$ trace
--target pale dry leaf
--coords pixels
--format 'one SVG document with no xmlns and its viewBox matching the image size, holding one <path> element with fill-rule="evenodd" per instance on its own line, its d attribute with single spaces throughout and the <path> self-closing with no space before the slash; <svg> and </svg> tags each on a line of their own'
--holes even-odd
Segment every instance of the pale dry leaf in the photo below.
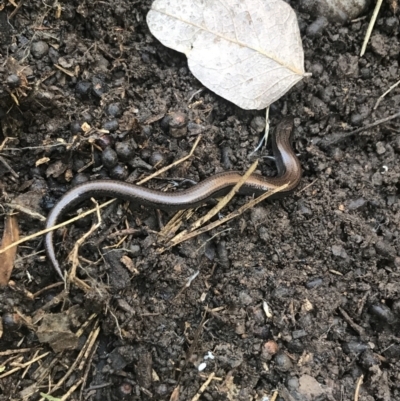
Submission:
<svg viewBox="0 0 400 401">
<path fill-rule="evenodd" d="M 0 254 L 0 286 L 6 286 L 8 283 L 11 276 L 14 265 L 17 250 L 16 246 L 10 248 L 6 251 Z M 6 216 L 4 230 L 2 239 L 0 249 L 4 249 L 9 245 L 19 240 L 19 230 L 18 223 L 16 215 Z"/>
<path fill-rule="evenodd" d="M 147 16 L 147 22 L 152 34 L 166 46 L 186 54 L 191 72 L 207 87 L 216 93 L 244 109 L 263 109 L 278 99 L 305 76 L 304 67 L 304 55 L 296 15 L 289 5 L 281 0 L 155 0 Z"/>
</svg>

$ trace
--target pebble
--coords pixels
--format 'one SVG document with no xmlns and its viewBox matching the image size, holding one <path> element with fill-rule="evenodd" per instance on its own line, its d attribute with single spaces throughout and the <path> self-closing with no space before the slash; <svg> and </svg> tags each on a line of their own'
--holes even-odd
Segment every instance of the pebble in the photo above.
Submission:
<svg viewBox="0 0 400 401">
<path fill-rule="evenodd" d="M 333 245 L 331 249 L 334 256 L 339 257 L 343 259 L 347 259 L 348 257 L 348 256 L 344 248 L 340 245 Z"/>
<path fill-rule="evenodd" d="M 135 244 L 131 244 L 129 248 L 131 256 L 136 257 L 140 255 L 141 253 L 141 249 L 139 245 Z"/>
<path fill-rule="evenodd" d="M 379 360 L 375 357 L 372 351 L 372 350 L 369 350 L 369 349 L 364 352 L 363 352 L 359 361 L 362 367 L 367 370 L 373 366 L 379 364 Z"/>
<path fill-rule="evenodd" d="M 120 164 L 118 164 L 110 170 L 110 177 L 116 180 L 118 180 L 125 181 L 127 178 L 129 174 L 128 170 L 125 165 Z"/>
<path fill-rule="evenodd" d="M 321 76 L 324 70 L 324 68 L 322 64 L 320 63 L 315 63 L 311 65 L 310 71 L 312 74 L 312 75 L 314 78 L 319 77 Z"/>
<path fill-rule="evenodd" d="M 367 350 L 368 348 L 369 347 L 365 344 L 358 341 L 348 341 L 350 342 L 343 343 L 342 346 L 343 351 L 347 354 L 359 354 Z"/>
<path fill-rule="evenodd" d="M 239 294 L 239 298 L 240 302 L 244 305 L 249 305 L 253 303 L 253 298 L 245 291 L 241 291 Z"/>
<path fill-rule="evenodd" d="M 299 381 L 297 377 L 290 377 L 287 381 L 287 386 L 290 391 L 297 390 L 299 386 Z"/>
<path fill-rule="evenodd" d="M 136 157 L 132 160 L 131 160 L 128 162 L 131 167 L 135 169 L 136 168 L 142 168 L 150 171 L 153 170 L 153 167 L 149 164 L 144 161 L 140 158 L 138 157 Z"/>
<path fill-rule="evenodd" d="M 21 82 L 21 79 L 17 76 L 19 75 L 13 74 L 9 74 L 6 80 L 7 85 L 12 88 L 16 88 L 16 87 L 20 86 Z"/>
<path fill-rule="evenodd" d="M 126 141 L 122 142 L 117 142 L 115 145 L 115 150 L 120 160 L 127 161 L 131 159 L 134 155 L 135 151 L 130 141 Z"/>
<path fill-rule="evenodd" d="M 107 121 L 103 123 L 102 128 L 110 132 L 114 132 L 115 131 L 119 128 L 119 124 L 117 120 L 116 119 L 112 119 L 114 120 Z"/>
<path fill-rule="evenodd" d="M 117 153 L 110 147 L 106 147 L 102 153 L 102 163 L 107 169 L 111 169 L 116 166 L 118 162 L 118 158 Z"/>
<path fill-rule="evenodd" d="M 91 90 L 92 85 L 90 82 L 86 81 L 80 81 L 76 84 L 75 89 L 75 90 L 78 95 L 85 96 L 85 97 L 88 96 Z"/>
<path fill-rule="evenodd" d="M 251 128 L 252 128 L 258 133 L 263 133 L 265 130 L 266 125 L 266 121 L 264 117 L 260 116 L 256 116 L 251 120 L 250 124 Z"/>
<path fill-rule="evenodd" d="M 370 43 L 370 47 L 373 52 L 377 55 L 384 58 L 387 53 L 387 47 L 385 43 L 385 39 L 382 34 L 376 33 L 371 36 Z"/>
<path fill-rule="evenodd" d="M 90 178 L 89 174 L 83 173 L 79 173 L 75 175 L 71 181 L 71 185 L 74 186 L 78 185 L 82 183 L 87 182 L 91 179 Z"/>
<path fill-rule="evenodd" d="M 366 10 L 369 4 L 369 0 L 301 0 L 300 5 L 303 10 L 304 11 L 313 15 L 326 17 L 329 21 L 334 22 L 343 23 L 349 20 L 355 19 Z"/>
<path fill-rule="evenodd" d="M 386 242 L 382 240 L 379 240 L 375 245 L 375 249 L 378 254 L 382 256 L 391 260 L 393 260 L 396 256 L 396 249 Z"/>
<path fill-rule="evenodd" d="M 306 35 L 311 38 L 313 38 L 322 34 L 324 29 L 328 24 L 329 23 L 327 19 L 323 16 L 318 16 L 307 28 Z M 313 70 L 309 71 L 312 72 L 312 71 Z M 313 75 L 314 77 L 314 72 Z"/>
<path fill-rule="evenodd" d="M 319 287 L 323 282 L 322 278 L 315 278 L 310 281 L 305 284 L 307 285 L 305 285 L 307 289 L 311 289 Z"/>
<path fill-rule="evenodd" d="M 392 16 L 384 19 L 382 27 L 385 32 L 391 35 L 396 34 L 398 33 L 399 23 L 399 21 L 397 17 L 396 16 Z"/>
<path fill-rule="evenodd" d="M 38 42 L 33 42 L 31 48 L 31 52 L 34 58 L 39 59 L 40 59 L 45 56 L 48 52 L 49 50 L 49 46 L 46 42 L 42 41 L 36 41 Z"/>
<path fill-rule="evenodd" d="M 348 204 L 348 209 L 351 210 L 356 210 L 360 209 L 366 204 L 366 200 L 363 198 L 358 198 L 358 199 L 350 201 L 349 206 Z"/>
<path fill-rule="evenodd" d="M 389 307 L 383 304 L 375 304 L 370 306 L 369 311 L 371 314 L 381 321 L 387 323 L 387 324 L 391 324 L 395 323 L 396 319 L 393 313 Z"/>
<path fill-rule="evenodd" d="M 297 340 L 290 341 L 287 345 L 287 348 L 289 352 L 297 354 L 301 354 L 305 351 L 305 347 L 301 340 L 297 339 Z"/>
<path fill-rule="evenodd" d="M 150 165 L 159 167 L 163 165 L 165 160 L 165 159 L 164 155 L 160 152 L 158 151 L 156 151 L 152 153 L 149 159 L 149 163 Z"/>
<path fill-rule="evenodd" d="M 180 138 L 186 136 L 187 132 L 188 118 L 186 114 L 181 112 L 173 112 L 169 114 L 169 116 L 168 123 L 170 135 L 175 138 Z"/>
<path fill-rule="evenodd" d="M 286 372 L 292 369 L 293 365 L 291 360 L 284 352 L 280 352 L 278 353 L 277 353 L 274 359 L 275 363 L 277 369 L 283 372 Z"/>
<path fill-rule="evenodd" d="M 385 147 L 383 143 L 379 141 L 379 142 L 376 143 L 376 152 L 380 155 L 384 154 L 386 151 Z"/>
<path fill-rule="evenodd" d="M 110 116 L 115 117 L 119 117 L 122 115 L 122 111 L 121 104 L 119 103 L 112 103 L 110 104 L 109 104 L 106 110 L 107 114 Z"/>
<path fill-rule="evenodd" d="M 300 338 L 305 337 L 307 336 L 307 332 L 305 330 L 301 329 L 300 330 L 296 330 L 292 332 L 292 336 L 295 340 Z"/>
<path fill-rule="evenodd" d="M 299 393 L 307 397 L 307 399 L 311 400 L 315 400 L 319 398 L 324 392 L 324 391 L 321 387 L 320 383 L 313 377 L 309 375 L 305 374 L 299 378 Z"/>
<path fill-rule="evenodd" d="M 82 127 L 81 129 L 82 123 L 79 121 L 72 121 L 70 125 L 70 130 L 71 134 L 75 135 L 83 132 Z"/>
<path fill-rule="evenodd" d="M 381 186 L 383 182 L 383 180 L 382 176 L 380 172 L 376 172 L 372 175 L 371 180 L 373 185 L 377 186 Z"/>
</svg>

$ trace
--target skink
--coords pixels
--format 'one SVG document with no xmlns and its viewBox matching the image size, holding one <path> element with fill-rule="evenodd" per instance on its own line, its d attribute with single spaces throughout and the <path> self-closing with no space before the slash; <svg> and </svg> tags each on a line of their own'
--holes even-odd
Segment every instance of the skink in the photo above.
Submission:
<svg viewBox="0 0 400 401">
<path fill-rule="evenodd" d="M 208 178 L 188 189 L 179 192 L 167 193 L 138 186 L 133 184 L 112 180 L 99 180 L 80 184 L 72 188 L 61 197 L 49 214 L 46 223 L 46 228 L 50 228 L 56 224 L 62 215 L 83 201 L 92 197 L 104 197 L 119 198 L 162 210 L 169 211 L 193 208 L 207 202 L 211 199 L 227 194 L 241 177 L 239 171 L 230 171 L 217 174 Z M 275 194 L 274 198 L 286 195 L 294 190 L 300 182 L 302 173 L 300 163 L 291 146 L 291 136 L 293 129 L 293 119 L 287 116 L 278 125 L 275 133 L 272 137 L 272 146 L 277 165 L 278 175 L 274 177 L 265 177 L 253 173 L 240 189 L 239 193 L 245 195 L 259 195 L 288 183 L 284 191 Z M 64 280 L 63 273 L 55 255 L 54 242 L 54 231 L 49 231 L 45 237 L 45 245 L 48 258 L 60 277 Z"/>
</svg>

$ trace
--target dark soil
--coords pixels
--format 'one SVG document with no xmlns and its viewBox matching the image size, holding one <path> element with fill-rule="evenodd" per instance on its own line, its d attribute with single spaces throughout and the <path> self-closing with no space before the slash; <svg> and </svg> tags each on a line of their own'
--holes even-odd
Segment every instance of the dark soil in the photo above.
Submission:
<svg viewBox="0 0 400 401">
<path fill-rule="evenodd" d="M 394 88 L 374 110 L 377 99 L 399 79 L 399 18 L 385 1 L 364 58 L 358 57 L 370 16 L 344 25 L 314 23 L 315 19 L 297 9 L 297 1 L 290 1 L 298 14 L 304 46 L 306 70 L 312 74 L 271 107 L 271 127 L 275 127 L 284 115 L 294 115 L 296 146 L 305 174 L 297 191 L 283 200 L 264 203 L 227 224 L 160 254 L 156 234 L 172 215 L 119 202 L 102 212 L 102 225 L 81 249 L 78 275 L 90 288 L 85 291 L 73 283 L 65 290 L 45 257 L 41 236 L 19 246 L 9 286 L 2 289 L 0 301 L 3 329 L 0 345 L 0 400 L 39 400 L 42 393 L 74 400 L 192 400 L 209 376 L 215 373 L 199 400 L 268 400 L 277 389 L 279 400 L 353 400 L 361 377 L 358 400 L 400 400 L 400 209 L 399 120 L 394 119 L 351 136 L 338 136 L 399 112 L 400 91 Z M 0 13 L 0 143 L 9 138 L 0 152 L 1 235 L 6 215 L 17 210 L 8 205 L 13 202 L 26 208 L 17 215 L 21 237 L 38 232 L 45 224 L 30 211 L 46 216 L 56 200 L 74 183 L 108 177 L 134 182 L 188 154 L 199 133 L 204 134 L 194 156 L 146 185 L 168 191 L 185 178 L 197 181 L 228 169 L 247 170 L 255 156 L 248 158 L 258 144 L 261 112 L 242 111 L 202 86 L 189 72 L 186 57 L 162 46 L 149 32 L 145 18 L 151 1 L 118 0 L 87 2 L 74 0 L 57 2 L 20 0 L 18 10 L 8 1 Z M 90 217 L 61 230 L 57 237 L 58 260 L 68 269 L 67 256 L 75 243 L 88 230 L 92 221 Z M 249 200 L 239 196 L 222 212 L 226 215 Z M 273 164 L 267 160 L 260 168 L 263 174 L 273 173 Z M 189 220 L 194 221 L 210 208 L 204 205 Z M 178 133 L 173 125 L 182 118 L 185 127 Z"/>
</svg>

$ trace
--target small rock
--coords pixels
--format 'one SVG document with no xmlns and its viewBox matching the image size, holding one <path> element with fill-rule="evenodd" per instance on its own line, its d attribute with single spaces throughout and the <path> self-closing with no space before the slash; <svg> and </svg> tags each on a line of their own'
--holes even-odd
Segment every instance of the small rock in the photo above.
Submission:
<svg viewBox="0 0 400 401">
<path fill-rule="evenodd" d="M 299 385 L 298 392 L 303 395 L 309 400 L 314 400 L 316 399 L 323 394 L 324 394 L 324 391 L 319 383 L 316 379 L 309 375 L 305 374 L 306 375 L 302 375 L 299 379 Z"/>
<path fill-rule="evenodd" d="M 82 96 L 88 96 L 90 92 L 92 86 L 90 82 L 85 81 L 81 81 L 76 84 L 75 89 L 76 93 Z"/>
<path fill-rule="evenodd" d="M 396 256 L 396 252 L 395 248 L 390 245 L 386 242 L 382 240 L 379 240 L 375 245 L 375 249 L 378 254 L 391 260 L 394 260 Z"/>
<path fill-rule="evenodd" d="M 249 305 L 253 303 L 253 299 L 247 292 L 243 291 L 242 290 L 239 294 L 239 298 L 240 302 L 244 305 Z"/>
<path fill-rule="evenodd" d="M 372 351 L 372 350 L 367 349 L 369 350 L 364 351 L 362 355 L 361 354 L 360 362 L 361 366 L 365 369 L 368 369 L 375 365 L 377 365 L 379 364 L 379 360 L 375 357 Z"/>
<path fill-rule="evenodd" d="M 373 185 L 376 186 L 381 186 L 383 182 L 383 180 L 382 176 L 380 172 L 376 172 L 372 175 L 371 180 Z"/>
<path fill-rule="evenodd" d="M 118 162 L 118 158 L 117 154 L 111 147 L 107 147 L 102 153 L 102 162 L 104 166 L 108 169 L 110 169 L 116 166 Z"/>
<path fill-rule="evenodd" d="M 376 152 L 380 155 L 384 154 L 386 151 L 384 144 L 381 142 L 377 142 L 376 145 Z"/>
<path fill-rule="evenodd" d="M 257 133 L 261 133 L 264 132 L 266 126 L 266 122 L 264 117 L 259 116 L 255 116 L 252 120 L 250 124 L 250 125 Z"/>
<path fill-rule="evenodd" d="M 116 180 L 125 181 L 127 178 L 129 174 L 128 170 L 125 165 L 120 164 L 118 164 L 110 170 L 110 177 Z"/>
<path fill-rule="evenodd" d="M 165 157 L 161 152 L 157 151 L 156 151 L 152 153 L 149 159 L 149 163 L 153 166 L 161 167 L 164 163 L 165 159 Z"/>
<path fill-rule="evenodd" d="M 43 57 L 48 53 L 49 49 L 49 47 L 47 43 L 43 41 L 32 42 L 31 51 L 32 55 L 37 59 L 41 59 Z"/>
<path fill-rule="evenodd" d="M 107 121 L 103 123 L 102 128 L 110 132 L 114 132 L 115 131 L 119 128 L 119 124 L 117 120 L 116 119 L 112 119 L 114 120 Z"/>
<path fill-rule="evenodd" d="M 383 304 L 374 304 L 369 308 L 369 312 L 379 320 L 388 324 L 392 324 L 395 323 L 396 319 L 393 313 L 389 307 Z"/>
<path fill-rule="evenodd" d="M 344 343 L 342 346 L 343 351 L 347 354 L 356 354 L 356 355 L 361 353 L 368 349 L 368 345 L 365 344 L 358 341 L 351 341 Z"/>
<path fill-rule="evenodd" d="M 309 25 L 307 29 L 306 34 L 308 37 L 313 38 L 322 34 L 323 31 L 328 24 L 329 23 L 327 19 L 323 16 L 319 16 L 318 18 Z M 311 68 L 311 71 L 314 77 L 314 71 L 313 73 Z"/>
<path fill-rule="evenodd" d="M 369 0 L 301 0 L 300 5 L 305 12 L 318 16 L 325 16 L 329 21 L 342 23 L 348 20 L 351 20 L 356 18 L 366 10 L 370 2 Z"/>
<path fill-rule="evenodd" d="M 20 86 L 21 82 L 21 80 L 18 75 L 14 74 L 11 74 L 7 77 L 6 81 L 7 85 L 12 88 L 16 88 L 16 87 Z"/>
<path fill-rule="evenodd" d="M 126 161 L 130 160 L 134 155 L 135 150 L 134 149 L 131 142 L 129 141 L 125 141 L 123 142 L 117 142 L 115 145 L 115 150 L 117 154 L 119 159 Z"/>
<path fill-rule="evenodd" d="M 122 112 L 121 105 L 120 103 L 112 103 L 110 104 L 109 104 L 106 110 L 106 111 L 108 115 L 113 117 L 117 117 L 121 116 Z"/>
<path fill-rule="evenodd" d="M 306 285 L 305 285 L 307 289 L 311 289 L 319 287 L 323 282 L 324 281 L 320 278 L 314 278 L 314 279 L 306 283 Z"/>
<path fill-rule="evenodd" d="M 187 133 L 188 118 L 187 115 L 181 112 L 173 112 L 168 115 L 169 117 L 168 123 L 169 127 L 169 132 L 171 136 L 175 138 L 179 138 L 184 137 Z"/>
<path fill-rule="evenodd" d="M 286 372 L 292 369 L 293 365 L 290 358 L 284 353 L 283 352 L 279 352 L 275 357 L 274 359 L 276 366 L 277 369 L 283 372 Z"/>
<path fill-rule="evenodd" d="M 292 336 L 295 340 L 300 338 L 305 337 L 307 336 L 307 332 L 305 330 L 301 329 L 302 330 L 296 330 L 292 332 Z"/>
<path fill-rule="evenodd" d="M 377 33 L 377 34 L 372 35 L 370 41 L 371 46 L 371 50 L 377 55 L 381 57 L 383 57 L 387 55 L 387 46 L 385 42 L 385 38 L 381 34 Z"/>
<path fill-rule="evenodd" d="M 347 259 L 348 257 L 347 253 L 341 245 L 333 245 L 331 249 L 332 249 L 332 254 L 337 257 L 339 257 L 343 259 Z"/>
<path fill-rule="evenodd" d="M 366 200 L 362 198 L 358 198 L 358 199 L 350 201 L 349 206 L 348 204 L 348 209 L 351 210 L 356 210 L 361 208 L 366 204 Z"/>
</svg>

